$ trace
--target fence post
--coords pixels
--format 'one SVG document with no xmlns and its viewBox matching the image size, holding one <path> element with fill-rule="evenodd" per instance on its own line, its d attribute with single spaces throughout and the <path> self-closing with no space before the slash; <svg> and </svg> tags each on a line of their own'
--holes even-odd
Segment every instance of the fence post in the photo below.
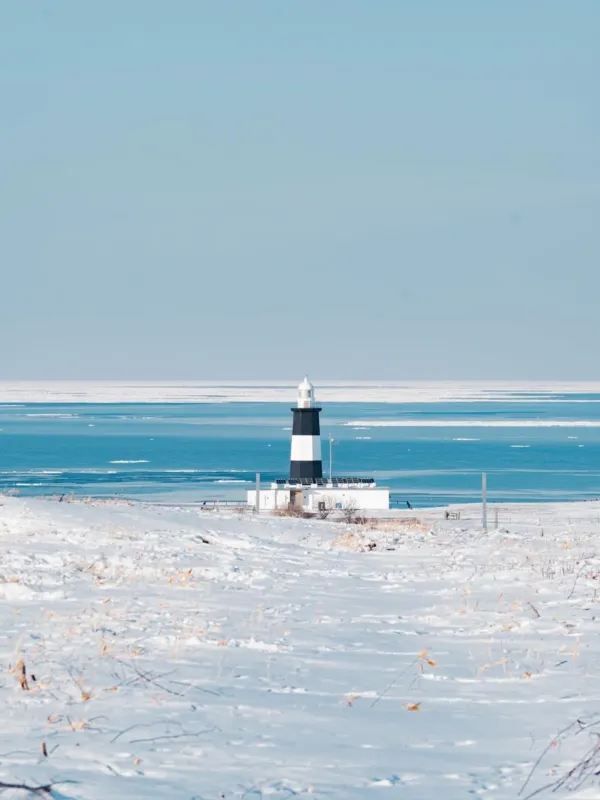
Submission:
<svg viewBox="0 0 600 800">
<path fill-rule="evenodd" d="M 482 476 L 482 485 L 481 489 L 482 493 L 482 525 L 483 531 L 487 533 L 488 528 L 487 521 L 487 473 L 483 471 Z"/>
</svg>

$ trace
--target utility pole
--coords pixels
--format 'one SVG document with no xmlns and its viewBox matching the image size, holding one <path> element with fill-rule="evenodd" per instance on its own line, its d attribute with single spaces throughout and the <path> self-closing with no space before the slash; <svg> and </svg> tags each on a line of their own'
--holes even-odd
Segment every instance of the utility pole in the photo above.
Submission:
<svg viewBox="0 0 600 800">
<path fill-rule="evenodd" d="M 334 440 L 330 433 L 329 435 L 329 483 L 332 483 L 333 457 L 333 448 Z"/>
<path fill-rule="evenodd" d="M 482 494 L 482 525 L 483 531 L 487 533 L 488 528 L 487 519 L 487 473 L 483 471 L 482 476 L 482 486 L 481 490 Z"/>
</svg>

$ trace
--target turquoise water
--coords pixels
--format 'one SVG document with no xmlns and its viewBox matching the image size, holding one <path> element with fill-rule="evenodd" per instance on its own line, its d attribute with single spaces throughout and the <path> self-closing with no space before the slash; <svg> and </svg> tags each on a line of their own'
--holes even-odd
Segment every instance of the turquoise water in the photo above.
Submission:
<svg viewBox="0 0 600 800">
<path fill-rule="evenodd" d="M 223 403 L 215 404 L 96 404 L 0 405 L 0 491 L 15 490 L 25 495 L 68 493 L 99 496 L 115 495 L 183 501 L 243 497 L 259 470 L 265 482 L 287 475 L 291 418 L 289 403 Z M 523 393 L 517 402 L 474 402 L 389 404 L 335 403 L 325 405 L 322 416 L 324 469 L 328 471 L 328 434 L 334 436 L 334 472 L 338 475 L 374 476 L 380 484 L 390 485 L 394 499 L 417 506 L 477 500 L 482 470 L 487 471 L 491 499 L 499 502 L 516 501 L 588 499 L 600 496 L 600 426 L 600 397 L 596 395 L 542 397 Z M 585 422 L 586 427 L 493 427 L 499 423 L 533 421 Z M 372 427 L 375 422 L 410 421 L 410 427 Z M 477 427 L 468 426 L 474 419 L 482 424 Z M 357 419 L 364 424 L 348 425 Z"/>
</svg>

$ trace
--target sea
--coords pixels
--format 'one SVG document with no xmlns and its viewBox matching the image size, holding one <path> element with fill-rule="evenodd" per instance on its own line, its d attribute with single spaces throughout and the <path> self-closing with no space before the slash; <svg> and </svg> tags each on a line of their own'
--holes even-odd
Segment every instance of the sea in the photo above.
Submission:
<svg viewBox="0 0 600 800">
<path fill-rule="evenodd" d="M 291 430 L 290 403 L 268 402 L 196 403 L 51 403 L 45 404 L 7 403 L 0 406 L 0 491 L 24 495 L 71 495 L 97 497 L 111 496 L 179 503 L 243 499 L 259 471 L 263 484 L 287 476 Z M 496 503 L 595 499 L 600 497 L 600 395 L 581 393 L 541 397 L 524 392 L 509 401 L 483 401 L 400 403 L 327 402 L 321 416 L 324 475 L 374 477 L 379 485 L 389 486 L 394 504 L 424 507 L 476 501 L 480 496 L 482 471 L 487 473 L 489 499 Z"/>
</svg>

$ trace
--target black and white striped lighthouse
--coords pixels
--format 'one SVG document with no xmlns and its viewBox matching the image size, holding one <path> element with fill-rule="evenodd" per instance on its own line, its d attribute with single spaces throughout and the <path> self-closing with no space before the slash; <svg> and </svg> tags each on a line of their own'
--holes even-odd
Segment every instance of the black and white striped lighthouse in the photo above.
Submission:
<svg viewBox="0 0 600 800">
<path fill-rule="evenodd" d="M 312 481 L 322 478 L 322 464 L 319 413 L 322 409 L 314 406 L 314 388 L 306 376 L 298 388 L 298 396 L 297 407 L 293 408 L 293 423 L 291 445 L 290 480 Z"/>
</svg>

